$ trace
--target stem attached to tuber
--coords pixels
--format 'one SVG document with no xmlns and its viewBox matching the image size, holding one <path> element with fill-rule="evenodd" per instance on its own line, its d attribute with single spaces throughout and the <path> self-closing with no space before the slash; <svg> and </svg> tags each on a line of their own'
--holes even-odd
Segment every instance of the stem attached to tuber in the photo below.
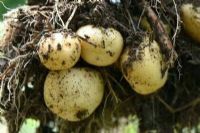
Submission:
<svg viewBox="0 0 200 133">
<path fill-rule="evenodd" d="M 145 13 L 148 20 L 151 26 L 155 31 L 156 38 L 155 38 L 159 45 L 161 50 L 162 54 L 164 54 L 166 61 L 167 62 L 169 66 L 173 66 L 174 62 L 175 61 L 177 57 L 177 53 L 175 51 L 172 43 L 166 31 L 165 30 L 163 25 L 159 18 L 158 18 L 156 14 L 150 6 L 145 0 L 142 0 L 142 5 L 145 6 Z"/>
</svg>

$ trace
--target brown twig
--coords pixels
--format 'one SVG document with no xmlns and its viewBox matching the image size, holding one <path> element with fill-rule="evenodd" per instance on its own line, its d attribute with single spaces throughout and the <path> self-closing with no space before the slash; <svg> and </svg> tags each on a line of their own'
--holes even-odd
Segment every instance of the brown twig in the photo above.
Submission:
<svg viewBox="0 0 200 133">
<path fill-rule="evenodd" d="M 102 72 L 104 75 L 105 81 L 107 85 L 107 86 L 114 98 L 117 104 L 118 102 L 119 104 L 120 100 L 117 95 L 113 89 L 112 85 L 108 77 L 107 71 L 104 69 L 103 68 Z"/>
<path fill-rule="evenodd" d="M 148 20 L 151 26 L 155 31 L 156 38 L 155 38 L 158 43 L 159 43 L 161 51 L 164 55 L 166 60 L 169 65 L 173 65 L 173 64 L 177 57 L 177 55 L 175 51 L 172 43 L 166 31 L 165 30 L 163 25 L 161 21 L 157 16 L 156 14 L 150 6 L 145 0 L 142 0 L 143 7 L 144 5 L 145 7 L 145 13 Z"/>
</svg>

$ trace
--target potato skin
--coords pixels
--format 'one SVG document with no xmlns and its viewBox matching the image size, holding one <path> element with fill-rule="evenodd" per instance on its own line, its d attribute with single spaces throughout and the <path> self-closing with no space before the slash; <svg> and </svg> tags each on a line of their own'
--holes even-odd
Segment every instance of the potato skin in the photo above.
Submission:
<svg viewBox="0 0 200 133">
<path fill-rule="evenodd" d="M 165 63 L 163 60 L 162 54 L 160 53 L 160 49 L 156 41 L 149 43 L 149 38 L 145 37 L 142 42 L 138 47 L 127 47 L 124 51 L 121 58 L 121 67 L 123 75 L 125 78 L 129 83 L 134 90 L 138 93 L 144 95 L 150 94 L 156 91 L 164 85 L 167 79 L 168 72 L 168 68 L 167 68 Z"/>
<path fill-rule="evenodd" d="M 79 60 L 81 52 L 81 46 L 78 37 L 72 34 L 67 33 L 63 32 L 55 32 L 57 33 L 53 33 L 47 36 L 43 36 L 40 42 L 39 43 L 39 48 L 38 52 L 41 63 L 47 68 L 51 70 L 59 70 L 68 69 L 75 65 L 78 60 Z"/>
<path fill-rule="evenodd" d="M 107 66 L 113 64 L 119 57 L 122 51 L 123 47 L 123 38 L 121 34 L 116 30 L 112 28 L 108 28 L 106 29 L 102 27 L 96 27 L 92 25 L 87 25 L 78 29 L 77 34 L 82 38 L 81 41 L 81 48 L 82 46 L 81 56 L 87 63 L 98 66 Z"/>
<path fill-rule="evenodd" d="M 184 29 L 190 37 L 191 37 L 196 41 L 200 43 L 200 29 L 199 31 L 200 27 L 200 7 L 195 8 L 192 4 L 183 4 L 181 7 L 181 20 L 183 21 L 183 25 Z"/>
<path fill-rule="evenodd" d="M 89 68 L 73 68 L 71 69 L 59 71 L 52 71 L 47 75 L 46 80 L 44 86 L 44 99 L 46 104 L 49 109 L 60 117 L 66 120 L 71 121 L 79 121 L 85 119 L 91 115 L 99 105 L 101 102 L 103 97 L 104 91 L 104 82 L 102 77 L 100 73 L 97 71 L 93 69 Z"/>
</svg>

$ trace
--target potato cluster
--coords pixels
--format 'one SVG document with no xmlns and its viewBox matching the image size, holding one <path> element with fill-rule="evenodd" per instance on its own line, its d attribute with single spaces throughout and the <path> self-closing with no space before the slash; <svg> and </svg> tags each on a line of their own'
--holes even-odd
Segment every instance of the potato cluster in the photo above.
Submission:
<svg viewBox="0 0 200 133">
<path fill-rule="evenodd" d="M 150 41 L 148 37 L 145 36 L 138 48 L 127 47 L 123 49 L 124 45 L 123 42 L 123 38 L 119 31 L 112 28 L 104 28 L 91 25 L 87 25 L 78 29 L 76 33 L 60 32 L 51 33 L 42 37 L 39 46 L 38 53 L 42 64 L 51 71 L 48 73 L 44 86 L 44 99 L 47 106 L 50 110 L 62 118 L 71 121 L 79 121 L 84 119 L 91 115 L 99 105 L 102 100 L 104 92 L 104 81 L 102 75 L 98 71 L 93 68 L 87 67 L 75 67 L 80 57 L 89 64 L 100 67 L 112 65 L 114 63 L 119 59 L 123 76 L 137 93 L 145 95 L 153 93 L 164 85 L 167 79 L 168 69 L 163 59 L 159 46 L 156 41 Z"/>
<path fill-rule="evenodd" d="M 62 118 L 71 121 L 79 121 L 84 119 L 91 115 L 99 105 L 102 100 L 104 92 L 104 81 L 102 75 L 96 70 L 92 68 L 86 67 L 77 67 L 75 66 L 81 56 L 87 63 L 97 66 L 107 66 L 112 64 L 116 62 L 120 55 L 122 51 L 123 47 L 123 39 L 121 34 L 117 30 L 110 28 L 96 27 L 91 25 L 87 25 L 82 27 L 78 30 L 76 34 L 74 33 L 64 31 L 60 32 L 54 32 L 43 35 L 38 44 L 38 52 L 39 58 L 42 64 L 50 71 L 46 78 L 44 85 L 44 99 L 47 106 L 50 110 Z"/>
<path fill-rule="evenodd" d="M 50 70 L 44 83 L 44 100 L 48 108 L 59 117 L 69 121 L 79 121 L 88 118 L 97 108 L 101 104 L 104 94 L 105 85 L 103 75 L 96 69 L 109 66 L 119 62 L 121 71 L 123 76 L 135 91 L 140 94 L 145 95 L 153 93 L 162 87 L 166 82 L 168 74 L 168 68 L 165 62 L 159 46 L 155 40 L 151 41 L 148 36 L 143 37 L 143 40 L 136 44 L 133 42 L 131 46 L 128 45 L 124 48 L 124 39 L 119 31 L 111 27 L 105 28 L 100 26 L 86 25 L 81 27 L 75 32 L 70 31 L 65 29 L 66 30 L 51 31 L 43 35 L 38 42 L 37 47 L 38 58 L 43 66 Z M 1 40 L 7 41 L 13 41 L 12 37 L 9 32 L 5 32 Z M 9 27 L 11 23 L 16 21 L 7 19 L 9 31 L 12 30 L 12 33 L 17 34 L 18 30 L 17 28 Z M 81 57 L 91 67 L 81 67 L 80 65 L 76 65 L 79 61 Z M 26 10 L 25 6 L 23 10 Z"/>
</svg>

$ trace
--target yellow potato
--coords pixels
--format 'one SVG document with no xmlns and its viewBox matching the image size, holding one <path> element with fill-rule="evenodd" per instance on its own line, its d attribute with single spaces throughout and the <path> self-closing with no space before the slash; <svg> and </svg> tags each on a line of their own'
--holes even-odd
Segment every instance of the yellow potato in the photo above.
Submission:
<svg viewBox="0 0 200 133">
<path fill-rule="evenodd" d="M 121 59 L 121 67 L 123 75 L 128 82 L 135 91 L 140 94 L 146 95 L 154 92 L 160 88 L 164 85 L 167 79 L 168 72 L 168 68 L 167 68 L 165 63 L 163 60 L 162 54 L 160 53 L 160 49 L 156 41 L 150 42 L 148 37 L 144 37 L 143 41 L 141 43 L 138 47 L 134 46 L 130 47 L 127 47 L 123 53 Z"/>
<path fill-rule="evenodd" d="M 61 32 L 58 32 L 45 36 L 44 35 L 39 43 L 39 48 L 38 52 L 40 59 L 41 63 L 47 68 L 51 70 L 59 70 L 68 69 L 75 65 L 78 60 L 79 60 L 81 52 L 81 46 L 78 37 L 69 33 Z"/>
<path fill-rule="evenodd" d="M 102 27 L 96 27 L 92 25 L 88 25 L 81 27 L 77 32 L 77 34 L 82 38 L 81 41 L 81 56 L 87 63 L 98 66 L 107 66 L 113 64 L 119 57 L 123 48 L 123 38 L 121 34 L 116 30 L 112 28 L 108 28 L 106 29 Z"/>
<path fill-rule="evenodd" d="M 59 71 L 52 71 L 47 75 L 46 80 L 44 86 L 44 99 L 46 104 L 49 109 L 60 117 L 66 120 L 73 121 L 79 121 L 84 119 L 90 116 L 95 110 L 98 107 L 102 100 L 104 92 L 104 82 L 102 77 L 100 73 L 97 71 L 93 69 L 89 68 L 73 68 L 71 69 Z"/>
<path fill-rule="evenodd" d="M 200 27 L 200 7 L 195 7 L 191 4 L 183 4 L 181 7 L 181 19 L 183 23 L 184 30 L 186 31 L 188 35 L 198 42 L 200 42 L 200 29 L 199 31 Z"/>
</svg>

